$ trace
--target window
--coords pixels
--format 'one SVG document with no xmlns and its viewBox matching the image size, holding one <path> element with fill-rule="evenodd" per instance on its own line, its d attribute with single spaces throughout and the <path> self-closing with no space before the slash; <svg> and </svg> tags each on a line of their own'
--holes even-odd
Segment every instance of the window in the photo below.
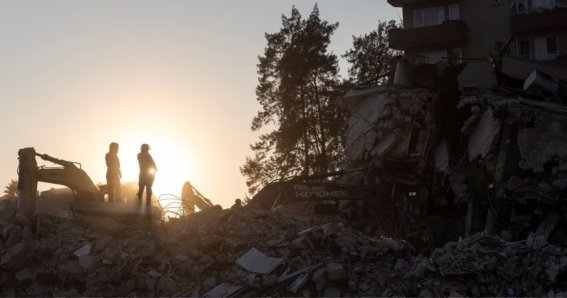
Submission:
<svg viewBox="0 0 567 298">
<path fill-rule="evenodd" d="M 526 58 L 529 58 L 531 54 L 530 45 L 530 44 L 529 40 L 519 40 L 518 43 L 518 56 Z"/>
<path fill-rule="evenodd" d="M 460 11 L 458 3 L 453 5 L 449 5 L 449 20 L 460 20 Z"/>
<path fill-rule="evenodd" d="M 550 55 L 557 55 L 558 52 L 557 41 L 555 37 L 548 37 L 546 38 L 547 54 Z"/>
<path fill-rule="evenodd" d="M 532 5 L 533 5 L 532 9 L 535 11 L 540 11 L 549 10 L 553 9 L 555 5 L 554 0 L 533 0 Z"/>
<path fill-rule="evenodd" d="M 534 43 L 535 59 L 538 61 L 546 61 L 553 60 L 557 57 L 558 49 L 556 37 L 541 37 L 534 39 Z"/>
<path fill-rule="evenodd" d="M 416 28 L 431 26 L 442 24 L 445 19 L 444 7 L 431 7 L 433 8 L 417 9 L 413 11 L 413 27 Z"/>
</svg>

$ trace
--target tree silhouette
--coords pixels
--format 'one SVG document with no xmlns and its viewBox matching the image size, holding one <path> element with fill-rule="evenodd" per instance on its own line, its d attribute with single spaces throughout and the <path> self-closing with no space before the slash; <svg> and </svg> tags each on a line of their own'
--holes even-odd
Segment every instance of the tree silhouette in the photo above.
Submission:
<svg viewBox="0 0 567 298">
<path fill-rule="evenodd" d="M 261 187 L 271 181 L 297 175 L 319 174 L 338 168 L 342 160 L 342 151 L 341 138 L 344 125 L 344 113 L 337 103 L 342 91 L 338 73 L 338 60 L 336 55 L 326 52 L 331 36 L 337 27 L 338 23 L 331 24 L 319 18 L 319 11 L 316 5 L 307 19 L 303 19 L 298 10 L 293 6 L 290 16 L 282 16 L 282 27 L 278 33 L 266 34 L 267 45 L 263 56 L 259 56 L 259 62 L 257 66 L 259 78 L 256 93 L 261 109 L 253 119 L 251 129 L 256 132 L 263 128 L 274 129 L 259 136 L 259 141 L 251 145 L 255 156 L 246 158 L 246 162 L 240 169 L 245 178 L 249 191 L 252 195 Z"/>
<path fill-rule="evenodd" d="M 13 179 L 6 185 L 4 192 L 5 197 L 9 199 L 12 199 L 17 197 L 17 191 L 18 181 Z"/>
<path fill-rule="evenodd" d="M 388 31 L 399 26 L 392 20 L 387 22 L 379 20 L 377 29 L 369 33 L 359 37 L 353 36 L 353 48 L 348 50 L 342 57 L 346 58 L 351 65 L 348 71 L 350 81 L 359 87 L 368 87 L 382 84 L 388 81 L 390 77 L 390 62 L 392 58 L 401 54 L 401 52 L 390 48 L 388 38 Z"/>
</svg>

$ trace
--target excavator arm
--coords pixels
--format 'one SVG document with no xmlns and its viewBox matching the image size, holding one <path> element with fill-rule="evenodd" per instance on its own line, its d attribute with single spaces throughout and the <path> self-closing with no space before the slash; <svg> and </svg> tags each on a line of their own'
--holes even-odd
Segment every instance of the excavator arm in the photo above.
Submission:
<svg viewBox="0 0 567 298">
<path fill-rule="evenodd" d="M 104 193 L 96 186 L 88 175 L 80 167 L 80 163 L 58 159 L 45 154 L 36 153 L 34 148 L 25 148 L 20 150 L 20 162 L 19 179 L 30 182 L 33 185 L 37 185 L 37 182 L 43 182 L 62 185 L 66 186 L 73 190 L 77 199 L 82 200 L 95 200 L 102 201 L 104 197 Z M 61 166 L 62 167 L 47 167 L 43 166 L 37 167 L 36 156 L 43 160 L 51 162 Z M 21 169 L 27 169 L 25 171 Z"/>
<path fill-rule="evenodd" d="M 199 210 L 202 210 L 213 207 L 213 203 L 208 199 L 201 194 L 195 187 L 194 188 L 188 180 L 183 186 L 181 198 L 184 205 L 193 210 L 195 206 L 199 208 Z"/>
</svg>

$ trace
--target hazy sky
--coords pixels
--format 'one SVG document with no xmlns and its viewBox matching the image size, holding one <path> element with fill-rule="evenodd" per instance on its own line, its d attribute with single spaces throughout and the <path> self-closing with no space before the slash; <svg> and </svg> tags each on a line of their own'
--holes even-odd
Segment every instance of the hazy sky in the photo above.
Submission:
<svg viewBox="0 0 567 298">
<path fill-rule="evenodd" d="M 16 174 L 18 148 L 34 146 L 38 152 L 81 163 L 94 182 L 106 182 L 104 156 L 111 141 L 119 142 L 124 180 L 137 180 L 136 154 L 143 142 L 149 143 L 158 167 L 154 192 L 179 194 L 184 181 L 189 180 L 205 196 L 226 207 L 246 193 L 245 181 L 238 169 L 250 153 L 249 146 L 258 136 L 250 131 L 250 123 L 259 108 L 255 98 L 257 56 L 262 55 L 265 43 L 264 32 L 277 32 L 281 26 L 281 14 L 289 15 L 293 4 L 306 18 L 316 2 L 308 0 L 144 1 L 88 0 L 19 1 L 0 1 L 0 98 L 1 106 L 0 185 L 2 189 Z M 400 19 L 398 12 L 383 0 L 326 0 L 318 2 L 321 19 L 341 23 L 332 38 L 331 50 L 339 56 L 352 46 L 352 35 L 359 35 L 375 29 L 378 20 Z M 341 60 L 341 73 L 346 74 L 347 64 Z M 47 189 L 53 185 L 42 184 L 39 189 Z"/>
</svg>

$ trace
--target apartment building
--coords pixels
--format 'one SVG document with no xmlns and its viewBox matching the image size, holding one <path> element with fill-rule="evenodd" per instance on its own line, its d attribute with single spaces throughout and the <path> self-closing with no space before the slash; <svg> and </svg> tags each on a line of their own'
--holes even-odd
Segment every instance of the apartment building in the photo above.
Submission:
<svg viewBox="0 0 567 298">
<path fill-rule="evenodd" d="M 388 0 L 389 4 L 395 7 L 401 7 L 403 11 L 403 28 L 392 30 L 390 34 L 390 44 L 393 48 L 404 50 L 407 58 L 416 63 L 437 63 L 443 61 L 466 62 L 467 66 L 459 78 L 461 85 L 469 85 L 490 86 L 496 83 L 493 71 L 487 59 L 490 53 L 496 53 L 511 40 L 510 46 L 506 55 L 523 59 L 537 61 L 541 63 L 567 63 L 567 0 Z"/>
<path fill-rule="evenodd" d="M 511 21 L 511 31 L 516 37 L 513 45 L 515 56 L 532 59 L 538 61 L 553 61 L 556 63 L 567 64 L 567 1 L 555 0 L 519 0 L 512 3 L 511 8 L 512 12 Z"/>
</svg>

